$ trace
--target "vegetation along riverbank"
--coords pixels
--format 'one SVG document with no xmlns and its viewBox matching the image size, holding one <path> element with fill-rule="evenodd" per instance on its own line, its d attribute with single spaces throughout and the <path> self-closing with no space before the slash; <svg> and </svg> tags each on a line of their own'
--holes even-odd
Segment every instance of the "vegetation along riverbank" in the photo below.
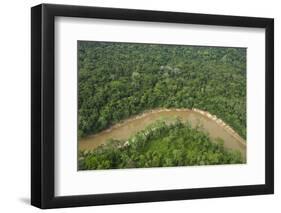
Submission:
<svg viewBox="0 0 281 213">
<path fill-rule="evenodd" d="M 79 157 L 79 170 L 100 169 L 135 168 L 180 166 L 189 165 L 205 165 L 228 164 L 244 163 L 239 151 L 228 150 L 223 147 L 223 141 L 219 139 L 215 142 L 211 141 L 208 135 L 197 128 L 193 128 L 187 123 L 183 123 L 178 120 L 176 123 L 168 125 L 163 121 L 158 121 L 139 132 L 127 141 L 115 140 L 113 139 L 107 142 L 107 144 L 99 147 L 92 151 L 80 152 Z"/>
</svg>

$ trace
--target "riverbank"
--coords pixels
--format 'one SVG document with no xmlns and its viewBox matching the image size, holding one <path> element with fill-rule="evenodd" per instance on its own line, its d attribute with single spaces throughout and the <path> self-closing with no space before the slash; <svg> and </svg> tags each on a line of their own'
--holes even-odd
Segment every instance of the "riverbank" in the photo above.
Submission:
<svg viewBox="0 0 281 213">
<path fill-rule="evenodd" d="M 223 148 L 221 142 L 214 143 L 208 135 L 201 131 L 200 127 L 194 129 L 189 123 L 181 122 L 178 118 L 174 123 L 167 123 L 164 121 L 158 121 L 147 127 L 128 139 L 128 145 L 125 145 L 123 140 L 115 140 L 106 144 L 99 149 L 94 150 L 90 152 L 79 152 L 79 169 L 83 170 L 102 169 L 140 168 L 163 167 L 207 165 L 240 164 L 246 163 L 238 152 Z"/>
<path fill-rule="evenodd" d="M 119 140 L 126 140 L 149 125 L 160 119 L 164 120 L 166 122 L 174 122 L 176 117 L 185 122 L 189 122 L 193 127 L 200 125 L 205 132 L 215 141 L 217 138 L 221 138 L 224 142 L 224 147 L 226 148 L 240 151 L 242 155 L 246 160 L 246 144 L 245 140 L 241 137 L 228 125 L 214 115 L 202 110 L 196 109 L 172 109 L 159 108 L 147 111 L 146 111 L 140 115 L 124 120 L 115 125 L 108 129 L 100 132 L 100 133 L 84 138 L 79 141 L 79 150 L 83 151 L 86 150 L 94 150 L 99 146 L 103 144 L 108 140 L 112 138 Z"/>
<path fill-rule="evenodd" d="M 241 144 L 242 145 L 246 147 L 246 141 L 228 125 L 222 120 L 217 117 L 215 116 L 217 115 L 213 115 L 206 111 L 201 110 L 194 108 L 192 110 L 205 116 L 209 118 L 210 119 L 211 119 L 223 128 L 230 134 L 240 142 Z"/>
</svg>

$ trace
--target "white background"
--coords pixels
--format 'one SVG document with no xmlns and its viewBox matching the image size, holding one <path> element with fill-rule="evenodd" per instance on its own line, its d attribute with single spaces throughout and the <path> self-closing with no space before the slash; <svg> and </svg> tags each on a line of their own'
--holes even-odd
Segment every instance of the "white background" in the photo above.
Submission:
<svg viewBox="0 0 281 213">
<path fill-rule="evenodd" d="M 0 115 L 1 142 L 2 144 L 0 158 L 1 171 L 0 180 L 0 197 L 1 203 L 0 208 L 1 212 L 38 212 L 39 210 L 28 205 L 29 201 L 30 192 L 30 7 L 37 4 L 41 3 L 41 1 L 29 0 L 31 1 L 5 1 L 1 2 L 1 27 L 0 52 L 1 56 L 0 87 L 1 106 Z M 124 212 L 142 212 L 147 211 L 162 212 L 169 212 L 173 211 L 182 212 L 239 212 L 279 212 L 281 208 L 281 170 L 280 166 L 281 158 L 281 147 L 279 143 L 281 136 L 281 121 L 280 117 L 281 99 L 281 76 L 278 71 L 281 67 L 280 61 L 276 60 L 275 67 L 275 81 L 280 83 L 275 85 L 275 151 L 275 173 L 275 195 L 228 198 L 209 199 L 186 201 L 179 201 L 155 203 L 122 205 L 51 210 L 51 212 Z M 281 17 L 279 1 L 274 1 L 270 0 L 264 1 L 251 1 L 239 0 L 231 1 L 207 0 L 185 1 L 175 0 L 171 1 L 157 0 L 134 0 L 118 1 L 110 0 L 104 1 L 84 0 L 76 1 L 72 0 L 50 1 L 45 0 L 46 3 L 80 4 L 85 5 L 116 7 L 193 12 L 234 15 L 256 16 L 275 17 L 275 49 L 276 59 L 279 58 L 281 51 L 280 41 L 281 35 Z"/>
<path fill-rule="evenodd" d="M 93 19 L 73 18 L 58 17 L 55 22 L 55 65 L 56 111 L 55 154 L 56 175 L 55 182 L 55 196 L 108 193 L 191 188 L 261 184 L 265 183 L 264 163 L 265 113 L 265 53 L 265 29 L 207 26 L 179 24 L 155 23 Z M 132 169 L 93 171 L 83 171 L 77 172 L 77 96 L 77 40 L 82 40 L 130 42 L 176 44 L 222 46 L 247 47 L 247 164 L 241 165 L 230 165 L 202 166 L 148 169 Z M 255 122 L 258 117 L 260 122 Z"/>
</svg>

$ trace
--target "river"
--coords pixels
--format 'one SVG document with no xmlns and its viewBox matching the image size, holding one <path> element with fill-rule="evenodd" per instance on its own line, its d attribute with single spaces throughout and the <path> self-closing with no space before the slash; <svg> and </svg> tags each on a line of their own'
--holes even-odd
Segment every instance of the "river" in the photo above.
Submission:
<svg viewBox="0 0 281 213">
<path fill-rule="evenodd" d="M 80 139 L 79 144 L 79 150 L 92 150 L 96 148 L 100 145 L 105 143 L 110 138 L 126 140 L 149 125 L 160 119 L 161 119 L 168 123 L 175 121 L 175 118 L 178 118 L 184 122 L 188 121 L 194 127 L 200 124 L 200 128 L 204 131 L 208 133 L 211 139 L 221 138 L 224 142 L 224 148 L 231 149 L 240 151 L 242 156 L 245 161 L 246 157 L 246 141 L 236 133 L 230 127 L 220 120 L 206 112 L 198 110 L 182 109 L 158 109 L 143 113 L 142 115 L 127 119 L 115 125 L 108 129 L 96 134 Z"/>
</svg>

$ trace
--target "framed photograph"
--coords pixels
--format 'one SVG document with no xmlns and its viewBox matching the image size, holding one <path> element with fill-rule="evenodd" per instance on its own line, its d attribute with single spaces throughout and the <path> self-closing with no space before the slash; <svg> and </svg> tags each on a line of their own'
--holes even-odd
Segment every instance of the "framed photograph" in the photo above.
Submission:
<svg viewBox="0 0 281 213">
<path fill-rule="evenodd" d="M 145 202 L 267 194 L 273 194 L 274 187 L 274 20 L 269 18 L 246 17 L 155 11 L 43 4 L 31 8 L 31 72 L 32 120 L 31 149 L 31 204 L 40 208 L 51 208 Z"/>
</svg>

